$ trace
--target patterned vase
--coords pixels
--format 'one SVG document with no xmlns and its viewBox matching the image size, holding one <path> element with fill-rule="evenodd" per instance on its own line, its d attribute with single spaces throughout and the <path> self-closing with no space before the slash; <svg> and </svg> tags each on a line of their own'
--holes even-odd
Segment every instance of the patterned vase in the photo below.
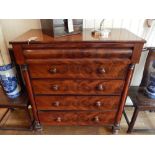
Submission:
<svg viewBox="0 0 155 155">
<path fill-rule="evenodd" d="M 149 79 L 148 84 L 145 91 L 146 95 L 150 98 L 155 99 L 155 72 L 151 72 L 150 74 L 150 78 Z"/>
<path fill-rule="evenodd" d="M 0 81 L 5 91 L 9 98 L 15 98 L 19 96 L 21 92 L 21 88 L 19 84 L 19 82 L 17 78 L 17 73 L 14 65 L 12 64 L 7 64 L 9 65 L 1 66 L 0 67 Z"/>
</svg>

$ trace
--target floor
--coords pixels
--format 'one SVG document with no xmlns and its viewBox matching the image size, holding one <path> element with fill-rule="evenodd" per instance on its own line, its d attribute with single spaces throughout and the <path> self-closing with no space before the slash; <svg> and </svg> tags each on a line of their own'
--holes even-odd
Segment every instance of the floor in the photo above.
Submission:
<svg viewBox="0 0 155 155">
<path fill-rule="evenodd" d="M 74 127 L 76 126 L 68 127 L 70 126 L 66 127 L 44 127 L 44 130 L 40 132 L 30 131 L 26 131 L 8 130 L 0 130 L 0 135 L 42 135 L 42 134 L 45 135 L 109 135 L 111 134 L 111 130 L 109 127 L 109 129 L 105 127 L 90 127 L 83 126 Z M 155 113 L 153 112 L 140 112 L 137 120 L 135 126 L 135 128 L 139 129 L 140 128 L 144 128 L 155 129 L 155 123 L 154 125 L 155 119 Z M 16 110 L 9 114 L 8 113 L 8 118 L 6 123 L 4 124 L 7 125 L 7 126 L 17 124 L 20 126 L 20 125 L 27 124 L 28 126 L 28 122 L 25 115 L 24 111 L 20 110 Z M 123 115 L 121 122 L 121 128 L 119 132 L 119 135 L 126 135 L 127 125 Z M 135 134 L 133 135 L 141 134 L 155 134 L 155 130 L 150 131 L 146 131 L 142 130 L 143 131 L 136 131 L 131 134 Z M 130 118 L 133 112 L 133 108 L 131 107 L 127 107 L 126 110 L 129 117 Z M 0 118 L 3 112 L 7 109 L 1 109 L 0 112 Z"/>
</svg>

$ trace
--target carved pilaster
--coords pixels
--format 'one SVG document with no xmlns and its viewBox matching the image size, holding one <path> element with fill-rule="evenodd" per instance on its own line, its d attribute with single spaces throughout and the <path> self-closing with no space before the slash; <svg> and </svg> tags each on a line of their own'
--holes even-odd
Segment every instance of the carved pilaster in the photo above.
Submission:
<svg viewBox="0 0 155 155">
<path fill-rule="evenodd" d="M 130 64 L 129 67 L 126 79 L 125 85 L 123 90 L 122 97 L 120 103 L 119 110 L 118 110 L 116 118 L 114 127 L 113 128 L 113 133 L 116 134 L 118 132 L 119 128 L 120 124 L 119 126 L 120 122 L 124 108 L 126 100 L 128 93 L 128 91 L 130 84 L 133 74 L 135 66 L 135 64 Z"/>
<path fill-rule="evenodd" d="M 35 125 L 33 125 L 35 129 L 40 129 L 41 127 L 39 121 L 39 119 L 37 113 L 37 109 L 33 94 L 32 85 L 31 87 L 31 82 L 28 71 L 28 65 L 24 64 L 23 64 L 19 67 L 21 67 L 21 69 L 25 83 L 29 99 L 30 103 L 32 107 L 32 110 L 34 119 L 34 123 L 33 124 Z"/>
</svg>

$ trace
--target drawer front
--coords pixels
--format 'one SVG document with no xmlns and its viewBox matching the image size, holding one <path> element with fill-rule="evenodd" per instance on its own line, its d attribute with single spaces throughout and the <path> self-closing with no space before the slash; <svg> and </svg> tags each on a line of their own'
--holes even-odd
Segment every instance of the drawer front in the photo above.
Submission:
<svg viewBox="0 0 155 155">
<path fill-rule="evenodd" d="M 113 110 L 117 109 L 119 104 L 120 98 L 120 96 L 35 96 L 35 100 L 37 105 L 37 109 L 40 110 Z"/>
<path fill-rule="evenodd" d="M 78 125 L 107 125 L 114 124 L 116 113 L 116 111 L 107 111 L 105 112 L 83 112 L 79 113 L 78 120 Z"/>
<path fill-rule="evenodd" d="M 97 48 L 93 49 L 38 49 L 24 50 L 23 52 L 26 59 L 41 59 L 58 58 L 73 58 L 71 59 L 78 58 L 82 59 L 85 58 L 128 58 L 130 59 L 132 55 L 132 49 L 122 48 L 117 48 L 113 49 L 107 48 Z"/>
<path fill-rule="evenodd" d="M 43 80 L 32 80 L 32 84 L 33 88 L 35 94 L 69 94 L 78 95 L 76 94 L 83 95 L 121 95 L 124 85 L 124 81 L 122 80 L 83 80 L 55 80 L 45 79 Z"/>
<path fill-rule="evenodd" d="M 92 78 L 99 79 L 125 79 L 125 76 L 127 72 L 129 61 L 115 60 L 92 60 L 88 59 L 82 60 L 74 60 L 66 59 L 62 60 L 58 59 L 60 60 L 49 60 L 45 61 L 41 60 L 42 61 L 36 60 L 37 61 L 33 60 L 32 63 L 34 64 L 29 64 L 29 68 L 30 76 L 33 78 L 79 78 L 94 79 Z M 36 65 L 35 63 L 36 61 Z"/>
<path fill-rule="evenodd" d="M 116 114 L 116 111 L 112 111 L 98 112 L 43 112 L 39 111 L 38 113 L 41 124 L 46 125 L 109 125 L 114 123 Z"/>
<path fill-rule="evenodd" d="M 77 122 L 78 118 L 76 113 L 70 112 L 65 113 L 67 112 L 38 112 L 39 119 L 41 123 L 41 124 L 50 125 L 77 125 Z"/>
</svg>

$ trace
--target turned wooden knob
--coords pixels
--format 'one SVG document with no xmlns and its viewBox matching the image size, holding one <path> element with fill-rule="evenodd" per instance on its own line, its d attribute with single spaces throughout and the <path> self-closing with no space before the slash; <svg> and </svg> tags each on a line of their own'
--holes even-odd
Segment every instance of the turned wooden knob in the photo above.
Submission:
<svg viewBox="0 0 155 155">
<path fill-rule="evenodd" d="M 50 69 L 49 68 L 49 72 L 53 74 L 56 73 L 57 73 L 57 69 L 54 67 Z"/>
<path fill-rule="evenodd" d="M 101 91 L 105 89 L 104 88 L 102 84 L 100 84 L 97 86 L 97 90 Z"/>
<path fill-rule="evenodd" d="M 61 117 L 57 117 L 56 120 L 57 122 L 61 122 L 62 121 Z"/>
<path fill-rule="evenodd" d="M 58 101 L 54 102 L 54 106 L 58 107 L 59 105 L 60 107 L 60 103 L 61 102 Z"/>
<path fill-rule="evenodd" d="M 96 104 L 97 107 L 101 107 L 101 102 L 99 101 L 97 101 Z"/>
<path fill-rule="evenodd" d="M 52 88 L 54 90 L 58 90 L 59 88 L 59 86 L 57 85 L 53 85 Z"/>
<path fill-rule="evenodd" d="M 98 116 L 95 116 L 94 120 L 95 122 L 99 122 L 100 121 Z"/>
<path fill-rule="evenodd" d="M 98 72 L 102 74 L 106 72 L 104 68 L 105 67 L 100 67 L 99 69 L 98 67 Z"/>
</svg>

